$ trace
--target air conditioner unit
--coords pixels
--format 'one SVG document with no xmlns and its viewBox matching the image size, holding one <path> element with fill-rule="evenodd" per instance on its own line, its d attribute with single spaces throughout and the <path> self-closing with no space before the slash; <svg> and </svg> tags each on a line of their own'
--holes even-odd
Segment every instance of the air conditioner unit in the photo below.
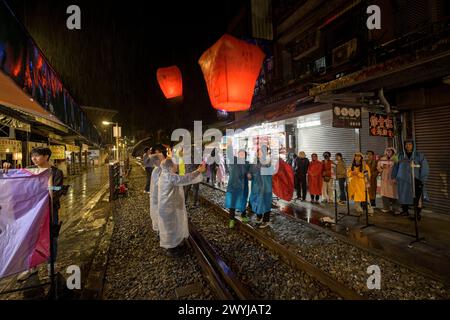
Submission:
<svg viewBox="0 0 450 320">
<path fill-rule="evenodd" d="M 333 60 L 332 58 L 333 66 L 336 66 L 347 62 L 356 55 L 357 47 L 357 39 L 355 38 L 334 49 L 333 50 L 332 54 Z"/>
</svg>

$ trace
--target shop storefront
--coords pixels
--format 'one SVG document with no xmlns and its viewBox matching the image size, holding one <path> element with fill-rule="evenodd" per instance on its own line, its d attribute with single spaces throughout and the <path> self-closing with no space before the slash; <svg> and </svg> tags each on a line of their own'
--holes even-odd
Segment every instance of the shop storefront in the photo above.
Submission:
<svg viewBox="0 0 450 320">
<path fill-rule="evenodd" d="M 0 139 L 0 162 L 2 166 L 4 161 L 5 162 L 11 163 L 15 168 L 19 168 L 23 167 L 22 146 L 22 141 L 13 140 L 7 139 Z"/>
<path fill-rule="evenodd" d="M 426 205 L 435 212 L 449 214 L 448 204 L 450 200 L 450 159 L 444 150 L 449 150 L 450 142 L 450 105 L 446 106 L 434 107 L 414 111 L 414 130 L 417 150 L 425 155 L 430 167 L 430 174 L 426 184 L 427 189 L 430 199 L 430 203 Z"/>
<path fill-rule="evenodd" d="M 254 126 L 248 128 L 233 136 L 235 148 L 247 149 L 251 153 L 259 143 L 272 141 L 272 145 L 278 145 L 277 149 L 281 158 L 286 159 L 288 153 L 291 152 L 298 154 L 299 151 L 304 151 L 309 159 L 314 152 L 318 154 L 320 159 L 325 151 L 331 152 L 333 156 L 338 152 L 342 153 L 344 158 L 349 163 L 352 159 L 355 152 L 360 151 L 364 153 L 368 150 L 374 151 L 376 155 L 382 156 L 387 145 L 392 144 L 391 138 L 380 136 L 372 136 L 370 133 L 370 126 L 369 111 L 365 108 L 359 108 L 360 116 L 358 121 L 359 125 L 354 128 L 348 127 L 342 128 L 333 126 L 333 105 L 327 104 L 321 107 L 319 111 L 299 116 L 271 122 L 267 122 Z M 249 154 L 249 158 L 253 155 Z"/>
<path fill-rule="evenodd" d="M 388 143 L 388 138 L 384 137 L 371 136 L 369 126 L 369 113 L 367 109 L 362 108 L 361 113 L 361 128 L 339 128 L 333 126 L 333 110 L 330 108 L 329 110 L 299 117 L 296 120 L 297 151 L 304 151 L 309 159 L 312 153 L 317 153 L 320 159 L 325 151 L 329 151 L 333 155 L 339 152 L 343 154 L 343 156 L 347 163 L 351 161 L 355 152 L 360 151 L 364 153 L 368 150 L 374 151 L 377 155 L 382 156 Z"/>
<path fill-rule="evenodd" d="M 87 169 L 88 167 L 88 154 L 89 146 L 85 144 L 82 144 L 81 149 L 81 165 L 83 169 Z"/>
<path fill-rule="evenodd" d="M 65 155 L 67 166 L 68 175 L 75 175 L 79 173 L 80 171 L 80 164 L 79 160 L 80 148 L 81 147 L 73 145 L 67 144 L 66 145 Z"/>
<path fill-rule="evenodd" d="M 88 151 L 88 161 L 90 166 L 99 166 L 100 162 L 100 150 L 96 149 L 94 149 Z"/>
<path fill-rule="evenodd" d="M 424 84 L 421 89 L 413 88 L 405 88 L 396 92 L 396 103 L 399 109 L 402 120 L 402 126 L 401 135 L 398 145 L 401 153 L 403 146 L 403 141 L 411 139 L 416 142 L 416 150 L 424 155 L 428 162 L 429 166 L 429 175 L 425 185 L 427 190 L 429 201 L 425 203 L 424 208 L 436 213 L 445 214 L 450 214 L 448 207 L 450 199 L 450 158 L 447 156 L 450 143 L 450 88 L 449 84 L 436 83 Z"/>
<path fill-rule="evenodd" d="M 273 157 L 277 157 L 278 154 L 282 159 L 286 159 L 286 132 L 284 123 L 280 122 L 274 122 L 272 123 L 264 123 L 260 125 L 250 127 L 244 130 L 236 131 L 232 138 L 233 138 L 233 147 L 236 152 L 242 149 L 247 150 L 248 154 L 248 159 L 255 159 L 257 151 L 260 145 L 265 145 L 269 146 Z"/>
<path fill-rule="evenodd" d="M 51 163 L 58 168 L 63 172 L 64 176 L 68 176 L 68 171 L 65 152 L 65 146 L 63 145 L 50 145 L 49 148 L 51 150 L 52 154 L 51 159 Z"/>
</svg>

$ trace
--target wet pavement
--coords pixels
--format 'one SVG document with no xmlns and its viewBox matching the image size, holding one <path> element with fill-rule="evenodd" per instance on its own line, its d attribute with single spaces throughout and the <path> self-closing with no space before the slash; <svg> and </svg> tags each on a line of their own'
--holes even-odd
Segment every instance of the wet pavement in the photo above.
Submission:
<svg viewBox="0 0 450 320">
<path fill-rule="evenodd" d="M 323 229 L 329 230 L 340 235 L 344 238 L 361 247 L 370 249 L 382 255 L 416 268 L 425 272 L 431 273 L 440 278 L 449 280 L 450 272 L 450 217 L 434 214 L 425 210 L 422 214 L 422 219 L 418 224 L 419 235 L 422 241 L 413 243 L 416 239 L 414 221 L 402 216 L 395 216 L 390 213 L 384 213 L 377 209 L 373 215 L 367 218 L 365 212 L 359 217 L 355 217 L 356 213 L 352 204 L 349 212 L 347 206 L 338 206 L 338 224 L 325 225 L 321 220 L 325 217 L 330 217 L 334 222 L 336 209 L 334 204 L 311 205 L 311 203 L 294 200 L 290 204 L 280 200 L 279 205 L 280 210 L 286 214 Z M 376 200 L 381 203 L 381 198 Z"/>
<path fill-rule="evenodd" d="M 297 200 L 289 202 L 274 199 L 276 204 L 275 210 L 314 229 L 328 234 L 348 243 L 409 267 L 419 272 L 425 273 L 450 285 L 450 216 L 432 213 L 425 208 L 422 212 L 422 219 L 418 224 L 420 238 L 424 238 L 421 242 L 412 243 L 415 239 L 415 232 L 414 221 L 402 216 L 395 216 L 389 213 L 383 213 L 378 207 L 373 215 L 368 217 L 369 228 L 367 226 L 367 219 L 365 213 L 358 217 L 353 204 L 337 207 L 338 217 L 338 225 L 334 224 L 336 208 L 334 203 L 326 204 L 313 204 Z M 334 223 L 324 223 L 322 218 L 326 218 Z M 381 205 L 381 199 L 377 199 L 377 205 Z"/>
<path fill-rule="evenodd" d="M 58 242 L 58 252 L 56 270 L 60 275 L 61 281 L 65 282 L 65 278 L 69 276 L 66 272 L 68 266 L 75 265 L 79 266 L 81 270 L 81 281 L 84 286 L 88 278 L 89 272 L 107 223 L 111 211 L 109 202 L 102 201 L 105 197 L 108 180 L 108 169 L 106 165 L 100 167 L 92 168 L 78 176 L 65 179 L 65 184 L 71 185 L 68 194 L 61 199 L 60 220 L 63 222 Z M 23 282 L 17 282 L 16 276 L 0 279 L 0 299 L 45 299 L 49 288 L 48 265 L 44 264 L 39 267 L 39 272 Z M 82 293 L 74 290 L 73 292 L 66 292 L 67 296 L 77 297 Z M 18 290 L 14 292 L 5 294 L 3 293 Z M 27 289 L 35 286 L 39 288 Z"/>
</svg>

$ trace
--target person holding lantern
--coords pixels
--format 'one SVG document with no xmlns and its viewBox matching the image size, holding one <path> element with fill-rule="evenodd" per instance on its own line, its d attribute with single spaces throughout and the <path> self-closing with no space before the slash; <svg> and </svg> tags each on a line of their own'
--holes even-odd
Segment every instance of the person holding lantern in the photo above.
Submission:
<svg viewBox="0 0 450 320">
<path fill-rule="evenodd" d="M 269 226 L 271 209 L 272 207 L 272 178 L 274 171 L 271 165 L 271 160 L 268 154 L 266 145 L 261 147 L 258 152 L 256 164 L 250 165 L 248 174 L 247 175 L 248 179 L 251 180 L 251 187 L 250 202 L 252 210 L 257 215 L 257 223 L 259 224 L 259 228 L 264 228 Z"/>
<path fill-rule="evenodd" d="M 182 254 L 184 248 L 183 244 L 184 240 L 188 238 L 189 234 L 187 213 L 185 204 L 184 191 L 183 186 L 199 183 L 203 180 L 202 173 L 206 171 L 206 165 L 202 164 L 194 172 L 186 173 L 182 176 L 176 173 L 179 168 L 171 158 L 167 158 L 160 164 L 161 172 L 158 183 L 158 222 L 160 242 L 160 247 L 165 248 L 168 256 L 178 256 Z"/>
<path fill-rule="evenodd" d="M 249 190 L 248 189 L 248 180 L 247 173 L 249 173 L 249 165 L 246 160 L 247 154 L 245 150 L 241 149 L 238 153 L 238 157 L 233 157 L 233 149 L 231 143 L 227 147 L 227 161 L 229 165 L 229 177 L 225 199 L 225 208 L 229 210 L 229 228 L 231 229 L 235 227 L 236 220 L 235 219 L 235 211 L 238 210 L 241 212 L 241 218 L 244 223 L 248 223 L 249 219 L 248 220 L 246 209 Z"/>
</svg>

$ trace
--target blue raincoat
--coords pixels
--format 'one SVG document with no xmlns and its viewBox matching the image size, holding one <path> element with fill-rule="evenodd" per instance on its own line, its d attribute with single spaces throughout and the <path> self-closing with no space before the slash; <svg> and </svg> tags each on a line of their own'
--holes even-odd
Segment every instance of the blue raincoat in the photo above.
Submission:
<svg viewBox="0 0 450 320">
<path fill-rule="evenodd" d="M 229 177 L 226 195 L 225 200 L 225 207 L 228 209 L 235 209 L 241 212 L 245 212 L 247 205 L 248 191 L 248 181 L 247 174 L 249 171 L 249 165 L 247 161 L 245 164 L 240 164 L 237 157 L 234 157 L 234 164 L 229 165 Z M 227 160 L 230 164 L 230 153 L 233 150 L 227 150 Z"/>
<path fill-rule="evenodd" d="M 407 205 L 413 205 L 414 199 L 413 195 L 411 171 L 411 160 L 414 160 L 415 164 L 420 166 L 420 168 L 415 168 L 414 171 L 415 178 L 418 179 L 425 185 L 427 179 L 429 174 L 429 165 L 424 155 L 420 153 L 415 151 L 415 143 L 414 145 L 414 149 L 412 153 L 411 158 L 408 158 L 405 151 L 399 156 L 398 161 L 394 166 L 392 172 L 392 179 L 396 179 L 397 183 L 398 193 L 398 199 L 400 204 Z M 423 199 L 427 201 L 428 197 L 424 185 L 423 190 Z"/>
<path fill-rule="evenodd" d="M 251 184 L 250 203 L 253 211 L 258 215 L 263 215 L 263 214 L 271 211 L 272 203 L 272 182 L 273 170 L 271 166 L 263 166 L 259 164 L 251 165 L 249 172 L 252 176 Z"/>
</svg>

